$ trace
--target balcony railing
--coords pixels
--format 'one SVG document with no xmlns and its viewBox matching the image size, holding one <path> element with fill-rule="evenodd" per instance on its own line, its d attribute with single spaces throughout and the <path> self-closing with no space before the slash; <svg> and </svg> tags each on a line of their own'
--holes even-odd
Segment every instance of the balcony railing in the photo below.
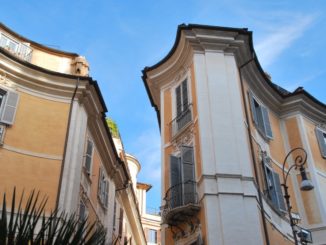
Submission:
<svg viewBox="0 0 326 245">
<path fill-rule="evenodd" d="M 166 201 L 165 206 L 161 207 L 162 213 L 163 223 L 171 225 L 175 225 L 181 222 L 186 221 L 189 217 L 193 217 L 199 210 L 198 197 L 196 190 L 196 182 L 190 180 L 185 182 L 175 185 L 169 188 L 164 199 Z"/>
<path fill-rule="evenodd" d="M 182 112 L 182 113 L 172 120 L 171 125 L 171 129 L 172 137 L 174 137 L 177 133 L 188 125 L 192 120 L 192 104 L 189 104 Z"/>
</svg>

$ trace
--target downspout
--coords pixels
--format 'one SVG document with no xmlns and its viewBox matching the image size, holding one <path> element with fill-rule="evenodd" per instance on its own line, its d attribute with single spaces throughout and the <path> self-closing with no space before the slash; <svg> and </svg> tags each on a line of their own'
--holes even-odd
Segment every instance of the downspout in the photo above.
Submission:
<svg viewBox="0 0 326 245">
<path fill-rule="evenodd" d="M 256 164 L 256 160 L 254 152 L 253 144 L 251 136 L 251 129 L 249 125 L 249 121 L 248 110 L 245 98 L 245 94 L 242 76 L 241 72 L 243 68 L 249 64 L 251 62 L 255 60 L 255 54 L 254 52 L 252 58 L 240 66 L 238 68 L 240 79 L 242 98 L 244 107 L 248 133 L 249 140 L 251 152 L 252 162 L 253 160 L 254 171 L 255 177 L 257 181 L 258 196 L 260 208 L 261 215 L 263 223 L 263 227 L 266 244 L 266 245 L 270 245 L 269 237 L 266 220 L 263 201 L 262 198 L 261 189 L 259 181 L 259 177 L 257 168 Z"/>
<path fill-rule="evenodd" d="M 62 182 L 64 167 L 65 160 L 66 156 L 68 140 L 69 136 L 69 132 L 71 121 L 72 112 L 73 104 L 79 84 L 79 78 L 78 76 L 77 80 L 71 101 L 70 106 L 68 117 L 68 122 L 66 132 L 64 147 L 63 156 L 60 173 L 59 183 L 58 188 L 56 201 L 56 205 L 55 209 L 57 210 L 59 206 L 59 200 L 62 186 Z"/>
</svg>

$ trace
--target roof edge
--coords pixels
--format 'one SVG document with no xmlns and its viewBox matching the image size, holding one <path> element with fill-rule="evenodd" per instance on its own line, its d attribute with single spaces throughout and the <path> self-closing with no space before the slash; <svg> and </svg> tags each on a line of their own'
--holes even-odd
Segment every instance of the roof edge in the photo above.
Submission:
<svg viewBox="0 0 326 245">
<path fill-rule="evenodd" d="M 80 54 L 65 51 L 49 47 L 45 45 L 38 43 L 27 38 L 17 33 L 1 22 L 0 23 L 0 28 L 2 28 L 10 34 L 21 40 L 25 42 L 31 43 L 31 44 L 40 48 L 41 49 L 43 49 L 63 55 L 70 56 L 78 57 L 79 55 Z"/>
</svg>

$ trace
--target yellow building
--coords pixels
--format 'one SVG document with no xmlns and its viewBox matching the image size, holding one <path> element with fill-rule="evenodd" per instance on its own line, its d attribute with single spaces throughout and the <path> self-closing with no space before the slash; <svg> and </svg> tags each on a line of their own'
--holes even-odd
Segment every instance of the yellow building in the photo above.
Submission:
<svg viewBox="0 0 326 245">
<path fill-rule="evenodd" d="M 313 190 L 306 192 L 300 190 L 301 179 L 299 170 L 292 169 L 287 182 L 292 207 L 291 216 L 302 227 L 312 232 L 313 244 L 326 244 L 326 106 L 300 87 L 291 93 L 272 83 L 269 76 L 265 74 L 256 57 L 253 45 L 252 32 L 243 29 L 198 25 L 179 25 L 174 46 L 164 59 L 156 64 L 143 70 L 143 79 L 151 102 L 157 113 L 161 131 L 162 171 L 162 244 L 193 244 L 227 245 L 241 244 L 260 245 L 293 244 L 294 238 L 284 200 L 282 169 L 283 161 L 290 150 L 299 147 L 303 148 L 307 153 L 307 160 L 304 166 L 307 174 L 314 186 Z M 299 155 L 304 157 L 304 151 L 296 150 L 289 156 L 285 165 L 285 171 L 289 171 Z"/>
<path fill-rule="evenodd" d="M 46 195 L 48 199 L 46 208 L 47 212 L 56 208 L 71 213 L 78 213 L 81 220 L 87 216 L 91 222 L 97 222 L 107 228 L 107 242 L 118 244 L 146 244 L 145 234 L 142 229 L 136 198 L 125 185 L 130 182 L 130 176 L 124 159 L 120 158 L 115 148 L 105 117 L 107 109 L 96 81 L 88 76 L 89 67 L 85 58 L 76 54 L 52 49 L 29 40 L 15 33 L 0 23 L 0 162 L 1 166 L 0 179 L 0 195 L 6 192 L 9 199 L 15 185 L 19 195 L 23 190 L 27 193 L 34 189 L 39 190 L 41 195 Z M 127 229 L 118 225 L 126 223 L 129 232 L 124 232 L 124 236 L 116 239 L 120 229 Z"/>
</svg>

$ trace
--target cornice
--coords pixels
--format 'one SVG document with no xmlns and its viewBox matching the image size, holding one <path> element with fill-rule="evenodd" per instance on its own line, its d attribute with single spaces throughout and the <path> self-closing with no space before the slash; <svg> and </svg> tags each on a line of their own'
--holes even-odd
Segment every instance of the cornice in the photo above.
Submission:
<svg viewBox="0 0 326 245">
<path fill-rule="evenodd" d="M 194 54 L 203 54 L 207 52 L 222 52 L 226 55 L 234 55 L 237 64 L 243 76 L 250 88 L 263 102 L 268 107 L 280 117 L 295 110 L 299 111 L 308 117 L 318 122 L 324 120 L 326 113 L 326 105 L 318 100 L 303 89 L 297 90 L 292 93 L 284 94 L 272 83 L 262 68 L 258 60 L 253 47 L 252 32 L 246 29 L 221 27 L 189 24 L 189 25 L 182 24 L 178 28 L 175 42 L 169 53 L 163 59 L 153 66 L 144 68 L 142 77 L 149 97 L 152 105 L 155 109 L 160 123 L 160 115 L 159 111 L 160 105 L 160 88 L 173 80 L 181 69 L 188 69 L 187 64 L 191 64 Z M 244 64 L 249 61 L 253 61 L 248 63 L 245 67 L 240 68 Z"/>
<path fill-rule="evenodd" d="M 80 80 L 79 85 L 79 89 L 85 89 L 86 84 L 92 79 L 88 77 L 84 77 L 72 76 L 64 74 L 52 72 L 35 66 L 26 65 L 27 62 L 17 62 L 17 60 L 11 57 L 3 52 L 0 52 L 0 75 L 16 85 L 17 87 L 21 87 L 35 92 L 39 91 L 40 93 L 45 94 L 61 97 L 71 98 L 73 94 L 76 84 L 78 78 Z"/>
</svg>

